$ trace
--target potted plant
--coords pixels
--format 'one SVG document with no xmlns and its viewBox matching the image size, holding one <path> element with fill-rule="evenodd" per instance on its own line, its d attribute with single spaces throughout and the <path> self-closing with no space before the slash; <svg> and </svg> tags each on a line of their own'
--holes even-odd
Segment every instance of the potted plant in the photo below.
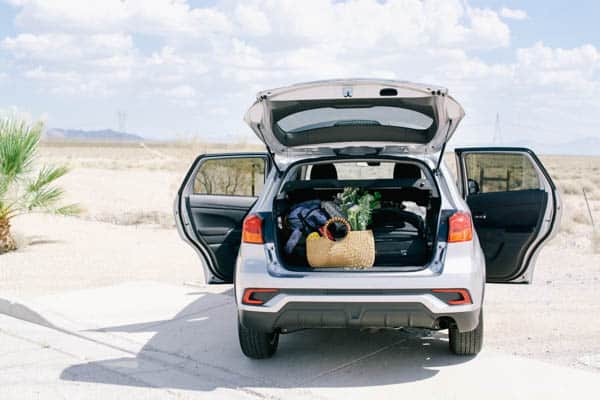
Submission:
<svg viewBox="0 0 600 400">
<path fill-rule="evenodd" d="M 357 188 L 348 187 L 336 197 L 335 203 L 340 210 L 341 216 L 335 216 L 328 221 L 323 228 L 323 236 L 316 236 L 306 242 L 307 248 L 307 257 L 309 264 L 313 267 L 335 267 L 368 268 L 373 266 L 375 258 L 375 244 L 372 231 L 367 229 L 371 222 L 373 209 L 380 207 L 380 193 L 376 192 L 372 194 Z M 346 232 L 345 236 L 336 238 L 332 235 L 327 234 L 334 224 L 345 225 L 345 229 L 340 229 Z M 339 227 L 336 231 L 340 231 Z"/>
</svg>

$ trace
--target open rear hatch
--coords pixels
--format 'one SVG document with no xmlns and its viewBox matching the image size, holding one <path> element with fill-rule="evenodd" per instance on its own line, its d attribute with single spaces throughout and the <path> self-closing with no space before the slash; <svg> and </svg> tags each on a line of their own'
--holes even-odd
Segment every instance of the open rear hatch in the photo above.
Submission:
<svg viewBox="0 0 600 400">
<path fill-rule="evenodd" d="M 401 153 L 438 153 L 452 136 L 464 114 L 462 107 L 448 94 L 445 88 L 403 82 L 380 80 L 352 79 L 313 82 L 259 92 L 256 101 L 246 113 L 245 120 L 274 156 L 292 157 L 296 156 L 344 154 L 344 148 L 363 148 L 367 152 L 374 148 L 380 153 L 396 154 Z M 356 149 L 352 154 L 357 156 Z"/>
</svg>

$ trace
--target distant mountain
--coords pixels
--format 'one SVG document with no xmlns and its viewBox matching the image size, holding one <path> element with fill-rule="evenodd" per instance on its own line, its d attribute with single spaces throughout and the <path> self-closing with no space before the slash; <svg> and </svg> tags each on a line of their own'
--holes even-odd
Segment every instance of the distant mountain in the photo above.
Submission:
<svg viewBox="0 0 600 400">
<path fill-rule="evenodd" d="M 96 130 L 87 130 L 69 129 L 53 128 L 47 130 L 44 136 L 44 140 L 70 140 L 93 141 L 115 141 L 138 142 L 146 140 L 141 136 L 134 134 L 116 131 L 110 129 Z"/>
<path fill-rule="evenodd" d="M 600 137 L 584 137 L 582 138 L 578 138 L 557 144 L 547 143 L 536 141 L 537 142 L 520 141 L 507 144 L 509 146 L 518 146 L 530 148 L 539 154 L 564 155 L 600 155 Z"/>
<path fill-rule="evenodd" d="M 588 136 L 589 137 L 576 138 L 559 144 L 525 139 L 506 142 L 499 145 L 501 146 L 516 147 L 525 147 L 530 148 L 538 154 L 567 155 L 593 155 L 600 156 L 600 136 L 596 137 Z M 64 129 L 58 128 L 53 128 L 47 130 L 44 136 L 44 140 L 66 140 L 83 141 L 128 142 L 142 142 L 147 140 L 140 135 L 116 131 L 109 129 L 97 130 Z M 455 147 L 468 146 L 495 146 L 491 143 L 465 143 L 455 144 L 451 142 L 448 151 Z"/>
<path fill-rule="evenodd" d="M 600 156 L 600 137 L 590 137 L 576 138 L 560 143 L 551 143 L 534 140 L 529 140 L 525 139 L 512 141 L 508 141 L 498 145 L 501 147 L 523 147 L 530 148 L 538 154 L 545 155 L 563 155 Z M 490 142 L 484 143 L 471 143 L 453 144 L 451 148 L 464 146 L 468 147 L 473 146 L 478 146 L 491 147 L 495 145 Z"/>
</svg>

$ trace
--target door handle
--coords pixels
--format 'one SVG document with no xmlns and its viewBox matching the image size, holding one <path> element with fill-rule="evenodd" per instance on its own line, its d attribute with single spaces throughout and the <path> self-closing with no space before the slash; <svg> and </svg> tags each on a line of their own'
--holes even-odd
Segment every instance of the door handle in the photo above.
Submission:
<svg viewBox="0 0 600 400">
<path fill-rule="evenodd" d="M 478 220 L 485 220 L 487 219 L 487 215 L 484 213 L 479 213 L 474 215 L 474 218 Z"/>
</svg>

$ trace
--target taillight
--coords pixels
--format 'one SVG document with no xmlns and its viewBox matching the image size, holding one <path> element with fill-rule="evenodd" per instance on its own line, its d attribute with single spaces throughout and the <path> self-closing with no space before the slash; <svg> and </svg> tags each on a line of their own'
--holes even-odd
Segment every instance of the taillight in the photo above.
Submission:
<svg viewBox="0 0 600 400">
<path fill-rule="evenodd" d="M 242 242 L 247 243 L 260 244 L 264 243 L 263 239 L 262 230 L 262 219 L 257 215 L 250 215 L 245 218 L 243 223 L 242 236 Z"/>
<path fill-rule="evenodd" d="M 271 299 L 277 294 L 278 290 L 276 289 L 266 289 L 260 288 L 262 289 L 245 289 L 242 299 L 242 303 L 248 305 L 261 305 L 265 303 Z"/>
<path fill-rule="evenodd" d="M 450 243 L 463 242 L 472 240 L 473 236 L 473 230 L 471 218 L 470 214 L 466 212 L 455 212 L 449 219 L 449 225 L 448 242 Z"/>
<path fill-rule="evenodd" d="M 469 291 L 466 289 L 432 289 L 432 293 L 442 294 L 437 296 L 445 302 L 450 305 L 459 305 L 472 304 L 472 300 Z"/>
</svg>

